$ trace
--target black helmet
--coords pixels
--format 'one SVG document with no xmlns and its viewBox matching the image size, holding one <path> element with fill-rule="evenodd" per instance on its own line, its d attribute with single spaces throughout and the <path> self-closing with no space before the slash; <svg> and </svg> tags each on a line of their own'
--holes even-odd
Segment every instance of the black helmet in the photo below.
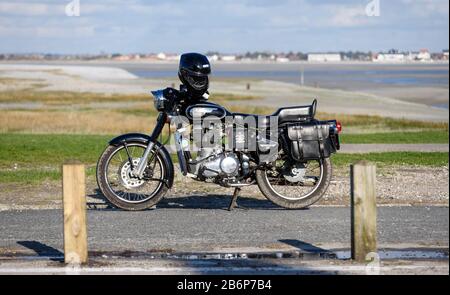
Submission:
<svg viewBox="0 0 450 295">
<path fill-rule="evenodd" d="M 178 75 L 182 83 L 186 85 L 191 91 L 198 92 L 202 94 L 208 89 L 209 83 L 208 76 L 211 72 L 210 65 L 209 61 L 206 56 L 198 53 L 186 53 L 181 55 L 179 65 L 179 70 Z"/>
</svg>

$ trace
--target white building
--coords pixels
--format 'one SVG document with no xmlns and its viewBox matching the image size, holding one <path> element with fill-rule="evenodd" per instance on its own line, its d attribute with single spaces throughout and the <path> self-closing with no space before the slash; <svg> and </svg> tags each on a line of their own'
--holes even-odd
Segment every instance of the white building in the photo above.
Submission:
<svg viewBox="0 0 450 295">
<path fill-rule="evenodd" d="M 180 59 L 180 55 L 178 54 L 166 54 L 166 60 L 169 61 L 179 61 Z"/>
<path fill-rule="evenodd" d="M 219 60 L 219 56 L 216 54 L 212 55 L 207 57 L 210 62 L 214 61 L 218 61 Z"/>
<path fill-rule="evenodd" d="M 276 61 L 281 63 L 285 63 L 290 61 L 289 58 L 285 57 L 278 57 L 277 56 Z"/>
<path fill-rule="evenodd" d="M 224 55 L 226 56 L 222 56 L 221 59 L 223 61 L 234 61 L 236 60 L 236 56 L 234 55 Z"/>
<path fill-rule="evenodd" d="M 408 52 L 410 53 L 406 56 L 407 60 L 412 61 L 416 61 L 418 58 L 419 52 Z"/>
<path fill-rule="evenodd" d="M 314 53 L 312 54 L 308 54 L 308 62 L 340 62 L 342 59 L 340 54 L 326 54 L 318 53 Z"/>
<path fill-rule="evenodd" d="M 443 53 L 443 60 L 447 60 L 448 62 L 449 58 L 449 51 L 448 50 L 444 50 Z"/>
<path fill-rule="evenodd" d="M 381 53 L 377 55 L 376 55 L 373 60 L 375 62 L 404 62 L 406 59 L 405 55 L 400 53 L 391 53 L 387 54 Z"/>
<path fill-rule="evenodd" d="M 417 56 L 417 59 L 420 61 L 431 61 L 431 55 L 429 51 L 427 50 L 429 49 L 422 49 Z"/>
<path fill-rule="evenodd" d="M 423 49 L 419 52 L 410 52 L 406 58 L 410 61 L 431 61 L 431 55 L 428 50 L 424 49 Z"/>
<path fill-rule="evenodd" d="M 162 52 L 158 54 L 157 54 L 156 58 L 161 60 L 165 60 L 166 58 L 166 54 Z"/>
</svg>

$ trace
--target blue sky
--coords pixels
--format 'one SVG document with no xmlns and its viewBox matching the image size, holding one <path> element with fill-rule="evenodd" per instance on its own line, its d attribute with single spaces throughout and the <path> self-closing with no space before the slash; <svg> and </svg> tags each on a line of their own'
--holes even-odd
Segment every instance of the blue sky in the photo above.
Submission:
<svg viewBox="0 0 450 295">
<path fill-rule="evenodd" d="M 197 0 L 180 1 L 170 0 L 131 0 L 127 1 L 111 0 L 80 0 L 80 17 L 68 17 L 65 12 L 65 6 L 72 0 L 0 0 L 0 52 L 98 53 L 102 51 L 110 53 L 153 52 L 181 52 L 194 51 L 205 52 L 210 50 L 232 53 L 260 50 L 279 51 L 301 51 L 305 52 L 350 50 L 377 51 L 393 48 L 404 50 L 417 50 L 424 47 L 438 52 L 449 47 L 449 0 L 372 0 L 380 2 L 380 15 L 369 17 L 366 13 L 366 6 L 371 0 L 315 1 L 311 0 L 231 0 L 227 1 Z"/>
</svg>

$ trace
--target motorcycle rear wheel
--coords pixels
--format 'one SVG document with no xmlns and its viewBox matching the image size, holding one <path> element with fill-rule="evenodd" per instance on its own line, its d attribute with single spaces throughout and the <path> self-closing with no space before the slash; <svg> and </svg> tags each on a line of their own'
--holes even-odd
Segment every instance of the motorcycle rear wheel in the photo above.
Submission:
<svg viewBox="0 0 450 295">
<path fill-rule="evenodd" d="M 275 186 L 268 175 L 266 170 L 256 170 L 256 178 L 259 189 L 268 200 L 281 207 L 288 209 L 302 209 L 307 208 L 321 199 L 327 190 L 332 178 L 332 166 L 330 158 L 327 158 L 320 161 L 320 176 L 317 183 L 316 183 L 311 191 L 304 195 L 285 195 L 274 188 Z"/>
</svg>

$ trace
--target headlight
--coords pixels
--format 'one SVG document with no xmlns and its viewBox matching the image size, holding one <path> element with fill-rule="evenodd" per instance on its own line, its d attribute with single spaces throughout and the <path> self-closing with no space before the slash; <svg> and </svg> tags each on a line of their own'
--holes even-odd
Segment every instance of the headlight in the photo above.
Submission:
<svg viewBox="0 0 450 295">
<path fill-rule="evenodd" d="M 154 97 L 154 103 L 155 109 L 159 111 L 163 111 L 166 109 L 166 105 L 168 101 L 164 96 L 163 94 L 163 90 L 156 90 L 158 91 L 153 91 L 151 92 Z"/>
</svg>

